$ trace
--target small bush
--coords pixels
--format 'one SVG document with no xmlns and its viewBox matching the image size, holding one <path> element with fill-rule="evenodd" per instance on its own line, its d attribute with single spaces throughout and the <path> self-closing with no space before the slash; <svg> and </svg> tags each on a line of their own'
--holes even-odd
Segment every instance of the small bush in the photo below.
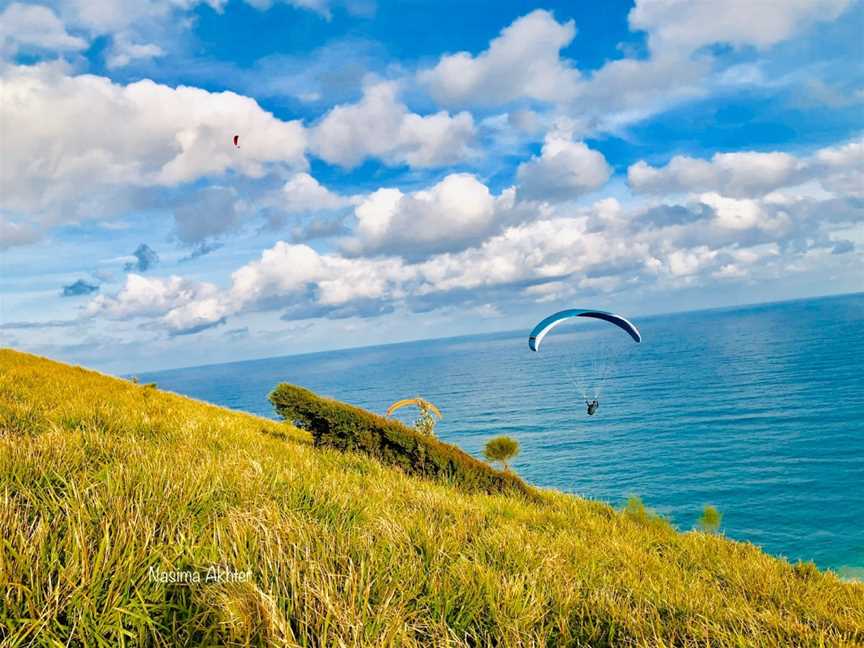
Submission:
<svg viewBox="0 0 864 648">
<path fill-rule="evenodd" d="M 671 527 L 670 523 L 664 518 L 653 510 L 645 506 L 643 501 L 639 496 L 633 495 L 628 498 L 626 503 L 622 510 L 623 514 L 628 518 L 642 525 L 650 527 L 666 529 Z"/>
<path fill-rule="evenodd" d="M 429 410 L 421 409 L 421 411 L 414 423 L 414 429 L 421 434 L 434 437 L 435 435 L 435 427 L 437 423 L 437 419 L 435 417 Z"/>
<path fill-rule="evenodd" d="M 484 455 L 489 461 L 496 462 L 501 462 L 505 471 L 509 471 L 509 461 L 519 453 L 519 442 L 507 436 L 500 436 L 490 440 L 486 445 L 484 449 Z"/>
<path fill-rule="evenodd" d="M 699 528 L 704 531 L 713 533 L 719 531 L 722 519 L 722 515 L 717 508 L 711 505 L 706 505 L 701 516 L 698 521 Z"/>
<path fill-rule="evenodd" d="M 639 496 L 633 495 L 628 497 L 627 501 L 622 511 L 629 517 L 639 520 L 643 520 L 648 519 L 651 515 L 641 498 Z"/>
<path fill-rule="evenodd" d="M 362 409 L 331 399 L 323 398 L 304 388 L 282 383 L 268 396 L 279 415 L 286 421 L 297 422 L 312 435 L 315 445 L 331 447 L 344 451 L 359 451 L 376 458 L 384 463 L 398 467 L 408 474 L 447 479 L 465 488 L 493 493 L 498 492 L 517 492 L 532 498 L 537 497 L 529 487 L 515 475 L 497 471 L 454 446 L 418 432 L 395 420 L 382 417 Z"/>
</svg>

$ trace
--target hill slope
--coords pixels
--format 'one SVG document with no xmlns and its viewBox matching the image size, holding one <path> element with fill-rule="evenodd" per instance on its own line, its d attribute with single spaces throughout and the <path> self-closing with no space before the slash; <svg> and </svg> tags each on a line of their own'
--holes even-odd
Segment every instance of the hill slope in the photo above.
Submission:
<svg viewBox="0 0 864 648">
<path fill-rule="evenodd" d="M 499 495 L 468 494 L 449 485 L 412 478 L 365 457 L 312 447 L 304 433 L 281 424 L 14 351 L 0 350 L 0 633 L 3 645 L 284 645 L 288 646 L 623 645 L 857 645 L 864 642 L 864 585 L 845 583 L 808 565 L 791 566 L 748 545 L 701 533 L 680 533 L 648 515 L 619 513 L 602 504 L 548 491 L 540 503 Z M 160 582 L 182 573 L 213 574 L 215 582 Z"/>
</svg>

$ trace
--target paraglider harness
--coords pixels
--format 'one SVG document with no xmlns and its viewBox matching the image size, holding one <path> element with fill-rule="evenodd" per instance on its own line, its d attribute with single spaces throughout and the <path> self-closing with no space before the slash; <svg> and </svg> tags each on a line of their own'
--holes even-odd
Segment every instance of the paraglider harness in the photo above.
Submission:
<svg viewBox="0 0 864 648">
<path fill-rule="evenodd" d="M 596 412 L 599 407 L 599 402 L 596 398 L 592 401 L 586 401 L 587 409 L 587 414 L 592 417 Z"/>
</svg>

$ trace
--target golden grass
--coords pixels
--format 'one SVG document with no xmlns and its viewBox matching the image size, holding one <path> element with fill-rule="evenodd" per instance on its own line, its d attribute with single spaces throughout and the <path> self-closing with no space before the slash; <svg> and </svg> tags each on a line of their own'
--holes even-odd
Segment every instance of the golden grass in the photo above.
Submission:
<svg viewBox="0 0 864 648">
<path fill-rule="evenodd" d="M 754 547 L 701 532 L 678 533 L 667 524 L 637 510 L 619 513 L 606 505 L 547 490 L 540 504 L 500 495 L 467 494 L 449 485 L 411 478 L 366 457 L 313 448 L 304 433 L 284 425 L 11 350 L 0 350 L 0 640 L 3 646 L 167 646 L 210 645 L 341 646 L 835 646 L 864 644 L 864 585 L 841 582 L 835 575 L 770 557 Z M 253 574 L 249 582 L 168 584 L 149 580 L 148 569 L 202 571 L 216 565 Z"/>
</svg>

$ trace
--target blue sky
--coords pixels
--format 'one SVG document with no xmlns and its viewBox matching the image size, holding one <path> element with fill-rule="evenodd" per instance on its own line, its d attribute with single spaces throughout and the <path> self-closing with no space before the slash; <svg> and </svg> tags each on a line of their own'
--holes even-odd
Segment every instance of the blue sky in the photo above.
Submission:
<svg viewBox="0 0 864 648">
<path fill-rule="evenodd" d="M 634 315 L 864 290 L 864 118 L 864 3 L 858 0 L 532 2 L 324 0 L 59 0 L 51 2 L 0 2 L 0 81 L 3 93 L 0 222 L 0 344 L 120 373 L 448 335 L 531 327 L 535 319 L 560 307 L 597 306 Z"/>
</svg>

